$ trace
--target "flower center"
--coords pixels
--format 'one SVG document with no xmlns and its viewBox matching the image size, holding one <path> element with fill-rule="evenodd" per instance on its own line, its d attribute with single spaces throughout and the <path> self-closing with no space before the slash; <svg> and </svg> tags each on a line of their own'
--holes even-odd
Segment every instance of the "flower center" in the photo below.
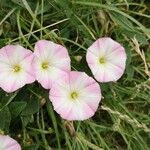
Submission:
<svg viewBox="0 0 150 150">
<path fill-rule="evenodd" d="M 101 64 L 105 64 L 106 63 L 106 59 L 104 57 L 100 57 L 99 62 Z"/>
<path fill-rule="evenodd" d="M 72 93 L 71 91 L 70 98 L 74 100 L 78 98 L 78 93 L 74 91 Z"/>
<path fill-rule="evenodd" d="M 21 69 L 20 65 L 16 65 L 13 67 L 13 71 L 16 73 L 20 72 Z"/>
<path fill-rule="evenodd" d="M 43 70 L 44 68 L 45 70 L 48 69 L 49 65 L 49 62 L 43 62 L 41 66 Z"/>
</svg>

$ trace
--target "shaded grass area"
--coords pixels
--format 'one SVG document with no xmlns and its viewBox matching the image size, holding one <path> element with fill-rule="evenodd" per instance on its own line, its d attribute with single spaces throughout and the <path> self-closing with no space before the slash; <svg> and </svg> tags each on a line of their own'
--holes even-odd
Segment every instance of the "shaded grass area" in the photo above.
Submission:
<svg viewBox="0 0 150 150">
<path fill-rule="evenodd" d="M 55 113 L 51 104 L 48 98 L 48 91 L 44 90 L 38 83 L 26 86 L 17 92 L 11 94 L 7 94 L 0 90 L 0 129 L 14 138 L 20 143 L 24 149 L 33 150 L 69 149 L 70 150 L 87 150 L 85 149 L 99 150 L 103 149 L 110 150 L 116 149 L 121 150 L 148 150 L 150 146 L 148 142 L 150 137 L 150 121 L 149 117 L 150 97 L 150 45 L 149 41 L 150 35 L 150 1 L 144 0 L 68 0 L 0 0 L 0 47 L 9 44 L 20 44 L 25 47 L 33 50 L 35 42 L 40 39 L 48 39 L 66 46 L 71 57 L 72 63 L 72 70 L 83 71 L 92 76 L 85 60 L 86 50 L 97 38 L 107 36 L 111 37 L 122 44 L 125 48 L 128 56 L 125 73 L 121 79 L 114 83 L 100 84 L 102 91 L 103 98 L 99 107 L 94 117 L 85 121 L 68 122 L 62 119 Z"/>
</svg>

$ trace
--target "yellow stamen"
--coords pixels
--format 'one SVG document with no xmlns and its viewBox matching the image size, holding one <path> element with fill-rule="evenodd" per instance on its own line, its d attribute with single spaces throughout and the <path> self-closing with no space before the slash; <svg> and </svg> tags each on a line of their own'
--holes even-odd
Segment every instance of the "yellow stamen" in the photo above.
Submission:
<svg viewBox="0 0 150 150">
<path fill-rule="evenodd" d="M 48 69 L 49 65 L 49 62 L 43 62 L 41 66 L 43 70 L 44 69 Z"/>
<path fill-rule="evenodd" d="M 73 99 L 74 100 L 78 98 L 78 93 L 74 91 L 73 92 L 72 91 L 70 95 L 71 99 Z"/>
<path fill-rule="evenodd" d="M 104 57 L 100 57 L 99 62 L 101 64 L 105 64 L 106 63 L 106 59 Z"/>
<path fill-rule="evenodd" d="M 13 68 L 13 71 L 16 73 L 20 72 L 21 68 L 19 65 L 15 65 Z"/>
</svg>

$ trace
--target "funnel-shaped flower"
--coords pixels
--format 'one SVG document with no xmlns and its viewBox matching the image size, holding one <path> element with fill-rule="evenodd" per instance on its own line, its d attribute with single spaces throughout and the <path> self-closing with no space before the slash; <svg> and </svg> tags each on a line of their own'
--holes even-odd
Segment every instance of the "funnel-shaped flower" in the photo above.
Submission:
<svg viewBox="0 0 150 150">
<path fill-rule="evenodd" d="M 40 40 L 35 44 L 34 59 L 34 66 L 36 78 L 39 83 L 41 83 L 42 86 L 47 89 L 50 89 L 53 82 L 57 80 L 59 78 L 61 78 L 61 74 L 66 71 L 69 71 L 70 69 L 70 58 L 69 56 L 66 48 L 58 44 L 54 43 L 50 41 L 44 40 Z"/>
<path fill-rule="evenodd" d="M 9 136 L 1 135 L 0 136 L 0 150 L 21 150 L 21 148 L 17 141 L 16 141 L 10 137 Z"/>
<path fill-rule="evenodd" d="M 33 53 L 29 50 L 26 49 L 19 45 L 8 45 L 0 49 L 0 87 L 7 92 L 13 92 L 18 89 L 22 87 L 26 84 L 31 83 L 35 81 L 34 73 L 32 69 Z"/>
<path fill-rule="evenodd" d="M 53 84 L 53 85 L 50 91 L 50 95 L 49 97 L 52 102 L 53 105 L 56 112 L 63 118 L 67 120 L 84 120 L 89 118 L 93 116 L 97 109 L 100 101 L 101 99 L 101 92 L 99 84 L 92 78 L 90 77 L 86 74 L 82 72 L 73 71 L 65 74 L 57 83 Z"/>
<path fill-rule="evenodd" d="M 87 51 L 86 58 L 88 65 L 90 68 L 94 76 L 98 81 L 103 82 L 116 81 L 123 75 L 125 68 L 126 60 L 126 56 L 125 49 L 118 43 L 110 38 L 106 37 L 107 38 L 101 38 L 97 40 L 89 47 Z"/>
</svg>

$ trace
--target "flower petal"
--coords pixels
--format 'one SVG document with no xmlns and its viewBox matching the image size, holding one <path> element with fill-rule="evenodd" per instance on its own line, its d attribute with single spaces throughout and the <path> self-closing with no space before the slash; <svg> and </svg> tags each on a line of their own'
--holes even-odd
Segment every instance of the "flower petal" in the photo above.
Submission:
<svg viewBox="0 0 150 150">
<path fill-rule="evenodd" d="M 51 88 L 49 97 L 54 107 L 54 110 L 63 118 L 69 120 L 84 120 L 89 118 L 93 116 L 97 109 L 100 101 L 101 99 L 101 93 L 100 88 L 98 84 L 95 80 L 90 77 L 86 74 L 82 72 L 72 71 L 73 72 L 68 72 L 59 80 L 53 84 L 52 88 Z M 70 94 L 73 91 L 77 92 L 77 96 L 78 95 L 76 99 L 71 99 Z"/>
<path fill-rule="evenodd" d="M 32 65 L 33 59 L 33 53 L 29 50 L 26 49 L 19 45 L 7 45 L 0 50 L 0 68 L 1 66 L 0 73 L 0 87 L 7 92 L 13 92 L 24 86 L 26 84 L 31 83 L 35 81 L 35 77 Z M 16 65 L 20 67 L 20 68 L 19 72 L 14 72 L 13 70 Z"/>
<path fill-rule="evenodd" d="M 126 60 L 126 56 L 125 49 L 117 42 L 111 39 L 112 38 L 101 38 L 97 40 L 89 47 L 87 51 L 86 58 L 88 65 L 92 72 L 94 76 L 98 81 L 103 82 L 117 81 L 123 74 L 125 69 Z M 101 64 L 99 61 L 100 57 L 104 58 L 105 62 Z"/>
<path fill-rule="evenodd" d="M 60 78 L 63 73 L 63 72 L 70 71 L 71 68 L 70 63 L 70 59 L 66 48 L 60 45 L 50 41 L 44 40 L 40 40 L 35 44 L 34 59 L 34 68 L 37 81 L 46 89 L 50 89 L 52 85 L 53 82 Z M 44 62 L 48 63 L 48 65 L 46 69 L 43 69 L 42 67 L 42 63 L 46 63 Z"/>
<path fill-rule="evenodd" d="M 21 150 L 21 148 L 17 141 L 16 141 L 10 137 L 9 136 L 1 135 L 0 136 L 0 150 Z"/>
</svg>

